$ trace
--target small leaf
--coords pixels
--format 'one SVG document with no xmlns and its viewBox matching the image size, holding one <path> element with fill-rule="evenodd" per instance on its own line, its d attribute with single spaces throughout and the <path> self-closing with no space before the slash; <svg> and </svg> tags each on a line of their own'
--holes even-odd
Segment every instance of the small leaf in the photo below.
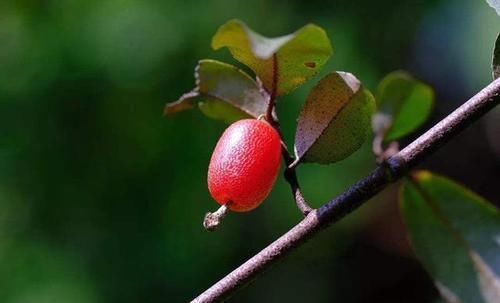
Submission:
<svg viewBox="0 0 500 303">
<path fill-rule="evenodd" d="M 370 131 L 370 120 L 375 108 L 375 100 L 369 91 L 363 88 L 359 80 L 353 74 L 342 72 L 336 72 L 326 76 L 312 89 L 299 116 L 295 141 L 295 152 L 297 161 L 315 162 L 325 164 L 332 163 L 344 159 L 361 147 Z"/>
<path fill-rule="evenodd" d="M 244 23 L 238 20 L 231 20 L 219 28 L 212 40 L 212 47 L 216 50 L 227 46 L 234 58 L 251 68 L 262 81 L 264 86 L 269 93 L 279 96 L 288 93 L 316 74 L 332 54 L 331 44 L 324 30 L 313 24 L 308 24 L 292 34 L 275 38 L 267 38 L 253 31 Z"/>
<path fill-rule="evenodd" d="M 494 48 L 493 52 L 492 67 L 493 79 L 498 79 L 496 78 L 500 77 L 500 33 L 497 37 Z"/>
<path fill-rule="evenodd" d="M 402 211 L 415 252 L 429 273 L 433 278 L 443 298 L 449 302 L 482 302 L 491 303 L 500 301 L 500 212 L 492 205 L 462 186 L 446 178 L 434 175 L 424 170 L 414 175 L 412 182 L 408 181 L 403 184 L 400 198 Z"/>
<path fill-rule="evenodd" d="M 500 0 L 486 0 L 489 5 L 496 11 L 499 16 L 500 14 Z"/>
<path fill-rule="evenodd" d="M 269 97 L 259 88 L 258 84 L 245 73 L 234 66 L 213 60 L 201 60 L 195 69 L 196 87 L 193 91 L 183 95 L 178 101 L 167 104 L 165 108 L 165 114 L 167 115 L 192 108 L 197 102 L 201 111 L 209 117 L 231 123 L 240 119 L 252 117 L 256 118 L 260 115 L 265 113 L 267 108 Z"/>
<path fill-rule="evenodd" d="M 398 71 L 389 74 L 382 79 L 378 87 L 378 94 L 377 98 L 378 106 L 378 111 L 373 120 L 373 129 L 376 134 L 379 128 L 376 121 L 381 121 L 380 117 L 390 117 L 390 127 L 385 135 L 385 140 L 388 141 L 400 138 L 412 132 L 422 125 L 428 119 L 434 103 L 434 94 L 432 89 L 427 85 L 414 79 L 408 74 L 404 72 Z"/>
</svg>

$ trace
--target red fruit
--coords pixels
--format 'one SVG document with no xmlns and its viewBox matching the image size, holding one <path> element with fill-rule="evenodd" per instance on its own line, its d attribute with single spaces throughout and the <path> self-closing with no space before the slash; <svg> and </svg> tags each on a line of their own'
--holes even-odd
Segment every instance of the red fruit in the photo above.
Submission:
<svg viewBox="0 0 500 303">
<path fill-rule="evenodd" d="M 238 120 L 228 127 L 219 140 L 212 155 L 208 172 L 208 188 L 213 198 L 221 205 L 228 203 L 229 209 L 239 212 L 249 211 L 257 207 L 269 194 L 275 181 L 279 170 L 281 154 L 281 143 L 279 134 L 270 124 L 265 121 L 253 119 Z"/>
</svg>

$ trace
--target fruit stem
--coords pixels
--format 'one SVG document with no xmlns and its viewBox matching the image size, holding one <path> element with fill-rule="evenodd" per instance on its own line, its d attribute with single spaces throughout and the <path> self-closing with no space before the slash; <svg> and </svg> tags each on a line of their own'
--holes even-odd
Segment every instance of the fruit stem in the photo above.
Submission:
<svg viewBox="0 0 500 303">
<path fill-rule="evenodd" d="M 228 209 L 228 206 L 229 202 L 220 207 L 218 210 L 212 213 L 210 212 L 206 213 L 203 223 L 204 228 L 209 231 L 213 231 L 216 230 L 227 213 Z"/>
</svg>

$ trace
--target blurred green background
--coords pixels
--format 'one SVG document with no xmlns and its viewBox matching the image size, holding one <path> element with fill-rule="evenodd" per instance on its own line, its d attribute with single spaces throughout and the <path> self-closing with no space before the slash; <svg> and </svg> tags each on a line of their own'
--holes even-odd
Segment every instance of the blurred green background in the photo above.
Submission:
<svg viewBox="0 0 500 303">
<path fill-rule="evenodd" d="M 290 228 L 302 218 L 293 202 L 288 186 L 281 177 L 266 203 L 251 213 L 229 215 L 220 230 L 210 234 L 200 226 L 204 213 L 217 207 L 207 192 L 206 171 L 211 152 L 226 125 L 206 118 L 198 111 L 189 111 L 170 118 L 161 117 L 164 105 L 194 87 L 193 69 L 198 59 L 213 58 L 236 64 L 227 51 L 213 52 L 209 41 L 219 25 L 232 18 L 240 18 L 268 37 L 289 33 L 311 21 L 326 28 L 335 50 L 322 75 L 334 69 L 354 72 L 372 91 L 384 73 L 404 68 L 436 88 L 437 104 L 431 120 L 419 132 L 435 123 L 490 81 L 490 56 L 500 19 L 485 1 L 408 1 L 386 0 L 371 2 L 356 0 L 320 1 L 257 1 L 223 0 L 210 1 L 110 0 L 1 0 L 0 5 L 0 301 L 8 303 L 45 302 L 187 302 Z M 395 202 L 396 190 L 394 185 L 361 209 L 312 240 L 233 298 L 234 302 L 435 302 L 438 292 L 409 249 Z M 500 112 L 498 108 L 443 148 L 421 166 L 456 179 L 497 204 L 500 196 Z M 305 196 L 315 207 L 336 196 L 375 166 L 369 143 L 344 162 L 328 166 L 305 165 L 298 170 Z M 279 101 L 278 110 L 288 144 L 293 143 L 294 123 L 307 92 L 321 75 Z"/>
</svg>

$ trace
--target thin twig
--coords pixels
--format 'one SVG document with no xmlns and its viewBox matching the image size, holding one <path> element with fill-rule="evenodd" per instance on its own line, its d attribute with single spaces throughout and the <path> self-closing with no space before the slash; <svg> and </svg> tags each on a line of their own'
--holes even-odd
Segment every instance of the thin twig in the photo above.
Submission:
<svg viewBox="0 0 500 303">
<path fill-rule="evenodd" d="M 265 116 L 267 121 L 277 130 L 282 142 L 282 155 L 286 165 L 285 172 L 285 178 L 290 185 L 293 196 L 297 206 L 304 216 L 313 210 L 306 201 L 301 191 L 296 172 L 295 167 L 291 167 L 291 165 L 294 161 L 293 157 L 291 156 L 285 143 L 283 137 L 280 127 L 279 120 L 275 114 L 275 109 L 278 86 L 279 75 L 277 55 L 275 53 L 272 58 L 273 62 L 273 75 L 271 92 L 265 92 L 269 96 L 269 100 Z M 262 85 L 260 81 L 257 82 Z"/>
<path fill-rule="evenodd" d="M 367 176 L 353 185 L 346 191 L 318 209 L 311 211 L 304 219 L 282 236 L 212 286 L 192 301 L 197 303 L 206 302 L 217 302 L 226 299 L 247 284 L 259 274 L 287 255 L 295 248 L 332 223 L 336 222 L 374 196 L 392 182 L 404 176 L 408 170 L 416 165 L 447 141 L 452 138 L 491 109 L 500 103 L 500 78 L 491 83 L 464 104 L 394 156 L 388 159 L 384 167 L 379 166 Z"/>
<path fill-rule="evenodd" d="M 399 146 L 398 142 L 394 141 L 390 142 L 387 147 L 384 147 L 384 143 L 385 137 L 387 133 L 393 124 L 393 120 L 391 115 L 381 112 L 377 112 L 372 119 L 372 127 L 374 131 L 374 138 L 372 144 L 372 151 L 375 155 L 377 164 L 382 164 L 388 159 L 394 155 L 399 151 Z"/>
<path fill-rule="evenodd" d="M 285 142 L 282 140 L 282 156 L 284 160 L 286 166 L 284 174 L 285 179 L 290 185 L 293 196 L 297 206 L 304 216 L 307 216 L 310 211 L 314 210 L 309 205 L 303 196 L 301 191 L 296 172 L 296 166 L 291 166 L 294 162 L 294 158 L 290 154 L 287 147 Z M 279 133 L 280 137 L 283 138 L 278 120 L 275 120 L 275 124 L 274 126 Z"/>
<path fill-rule="evenodd" d="M 269 101 L 266 113 L 266 117 L 267 121 L 268 121 L 274 125 L 275 120 L 273 114 L 273 113 L 275 106 L 277 94 L 279 77 L 277 56 L 275 53 L 272 58 L 273 66 L 273 70 L 272 85 L 271 92 L 269 92 Z"/>
<path fill-rule="evenodd" d="M 287 167 L 284 174 L 285 178 L 290 185 L 295 201 L 297 206 L 304 216 L 307 216 L 313 209 L 309 205 L 303 196 L 300 187 L 296 173 L 295 167 L 290 167 L 294 160 L 290 155 L 285 145 L 282 148 L 282 154 L 286 163 Z"/>
</svg>

